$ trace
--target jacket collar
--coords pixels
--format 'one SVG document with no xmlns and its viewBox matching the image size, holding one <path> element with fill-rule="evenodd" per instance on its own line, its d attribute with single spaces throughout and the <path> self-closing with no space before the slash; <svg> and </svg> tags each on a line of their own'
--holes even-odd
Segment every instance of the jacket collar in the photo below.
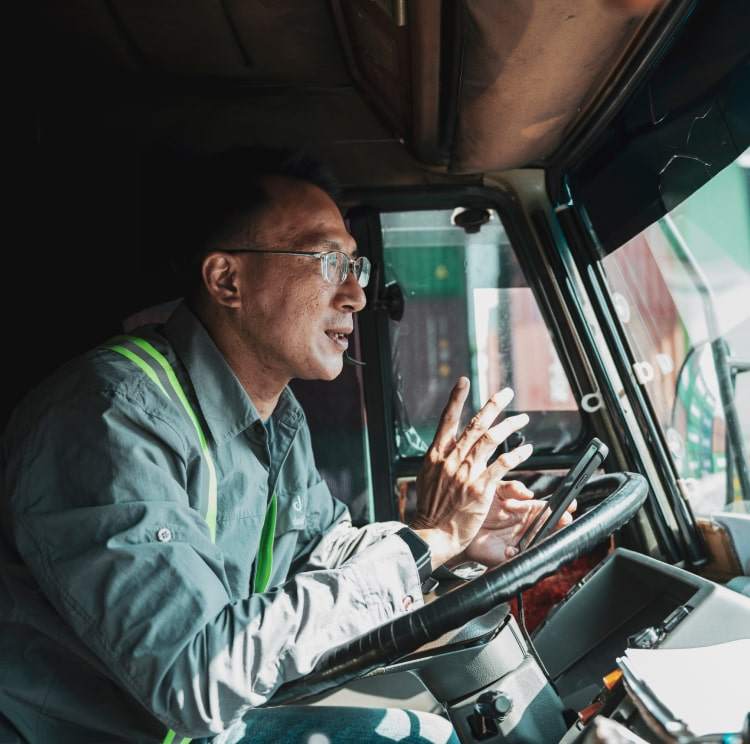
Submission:
<svg viewBox="0 0 750 744">
<path fill-rule="evenodd" d="M 221 444 L 249 428 L 260 417 L 250 397 L 242 386 L 205 327 L 183 301 L 177 307 L 164 326 L 164 332 L 187 371 L 204 418 L 215 442 Z M 303 415 L 301 407 L 289 388 L 285 386 L 272 416 L 274 421 L 296 428 Z"/>
</svg>

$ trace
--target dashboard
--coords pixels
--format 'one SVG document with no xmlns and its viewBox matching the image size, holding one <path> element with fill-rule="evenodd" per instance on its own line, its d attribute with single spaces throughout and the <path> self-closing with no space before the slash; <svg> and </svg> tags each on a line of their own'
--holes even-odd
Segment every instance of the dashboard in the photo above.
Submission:
<svg viewBox="0 0 750 744">
<path fill-rule="evenodd" d="M 551 614 L 535 634 L 533 642 L 566 708 L 578 711 L 585 709 L 603 688 L 602 678 L 617 668 L 616 661 L 628 647 L 655 648 L 692 648 L 750 638 L 750 598 L 681 569 L 624 549 L 618 549 L 572 590 L 568 597 Z M 608 714 L 646 738 L 653 735 L 640 713 L 621 692 L 620 701 Z M 561 741 L 572 742 L 583 736 L 584 725 L 577 721 Z M 705 679 L 705 686 L 710 689 L 711 679 Z M 710 692 L 706 699 L 710 705 Z"/>
</svg>

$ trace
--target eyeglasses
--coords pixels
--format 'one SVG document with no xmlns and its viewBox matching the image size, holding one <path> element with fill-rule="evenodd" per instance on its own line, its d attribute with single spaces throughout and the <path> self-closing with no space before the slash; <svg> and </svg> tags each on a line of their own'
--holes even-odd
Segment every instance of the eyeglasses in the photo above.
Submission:
<svg viewBox="0 0 750 744">
<path fill-rule="evenodd" d="M 224 251 L 228 253 L 252 253 L 282 255 L 295 255 L 318 259 L 321 264 L 321 273 L 324 280 L 330 284 L 341 285 L 346 281 L 351 269 L 360 287 L 365 288 L 368 284 L 371 272 L 371 264 L 368 258 L 363 256 L 353 258 L 341 251 L 316 252 L 316 253 L 297 251 L 284 251 L 256 249 L 239 249 Z"/>
</svg>

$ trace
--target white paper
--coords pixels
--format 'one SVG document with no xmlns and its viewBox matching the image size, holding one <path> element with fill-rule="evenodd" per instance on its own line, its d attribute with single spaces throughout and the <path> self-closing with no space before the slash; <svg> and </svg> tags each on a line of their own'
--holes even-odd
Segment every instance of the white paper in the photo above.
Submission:
<svg viewBox="0 0 750 744">
<path fill-rule="evenodd" d="M 694 736 L 718 733 L 740 732 L 750 708 L 750 638 L 710 646 L 684 649 L 628 649 L 625 654 L 629 666 L 635 675 L 648 686 L 653 693 L 676 718 L 685 722 Z"/>
</svg>

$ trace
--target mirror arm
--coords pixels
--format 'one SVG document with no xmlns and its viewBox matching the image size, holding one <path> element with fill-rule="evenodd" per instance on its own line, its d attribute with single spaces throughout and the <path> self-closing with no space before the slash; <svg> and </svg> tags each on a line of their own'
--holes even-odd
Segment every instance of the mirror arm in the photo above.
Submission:
<svg viewBox="0 0 750 744">
<path fill-rule="evenodd" d="M 734 380 L 736 376 L 734 365 L 730 364 L 730 358 L 726 342 L 720 337 L 712 341 L 711 345 L 726 423 L 726 433 L 730 448 L 728 460 L 732 459 L 739 483 L 741 496 L 744 501 L 750 501 L 750 467 L 746 450 L 742 436 L 741 427 L 735 403 L 734 386 Z M 733 482 L 731 485 L 733 494 Z"/>
<path fill-rule="evenodd" d="M 712 289 L 704 273 L 671 217 L 667 214 L 663 220 L 677 258 L 688 273 L 701 298 L 713 356 L 728 438 L 731 443 L 731 452 L 726 453 L 733 457 L 739 482 L 742 499 L 750 501 L 750 468 L 734 400 L 734 391 L 732 374 L 729 362 L 730 356 L 726 342 L 721 336 Z"/>
</svg>

